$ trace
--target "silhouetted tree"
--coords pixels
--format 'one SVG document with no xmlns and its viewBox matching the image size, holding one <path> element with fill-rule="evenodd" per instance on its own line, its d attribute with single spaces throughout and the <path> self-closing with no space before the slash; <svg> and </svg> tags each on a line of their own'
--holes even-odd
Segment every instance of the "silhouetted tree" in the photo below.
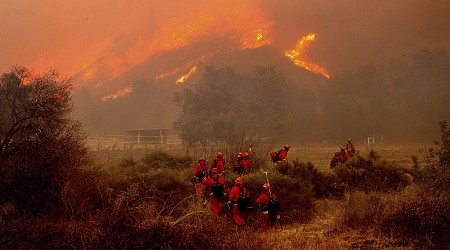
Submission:
<svg viewBox="0 0 450 250">
<path fill-rule="evenodd" d="M 32 214 L 58 210 L 59 195 L 64 183 L 77 168 L 87 162 L 87 150 L 84 144 L 80 123 L 72 120 L 70 116 L 72 110 L 71 97 L 72 84 L 70 78 L 62 78 L 56 71 L 51 70 L 42 75 L 36 75 L 31 71 L 22 67 L 14 67 L 11 72 L 4 73 L 0 79 L 0 202 L 13 202 L 15 206 Z"/>
<path fill-rule="evenodd" d="M 181 109 L 181 114 L 175 122 L 175 128 L 182 130 L 182 139 L 187 143 L 205 143 L 209 141 L 233 143 L 242 137 L 243 131 L 245 135 L 254 135 L 277 136 L 285 130 L 287 118 L 285 94 L 285 80 L 281 73 L 275 71 L 274 67 L 267 67 L 259 66 L 251 74 L 242 75 L 229 68 L 216 69 L 211 67 L 207 68 L 202 79 L 196 86 L 195 90 L 186 90 L 176 93 L 174 101 Z"/>
</svg>

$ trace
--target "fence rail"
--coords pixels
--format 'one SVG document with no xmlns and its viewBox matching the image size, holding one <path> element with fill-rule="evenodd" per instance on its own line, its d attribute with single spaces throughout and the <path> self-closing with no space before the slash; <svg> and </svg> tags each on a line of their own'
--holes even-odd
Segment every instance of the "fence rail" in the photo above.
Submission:
<svg viewBox="0 0 450 250">
<path fill-rule="evenodd" d="M 87 144 L 90 148 L 100 150 L 118 150 L 123 149 L 144 148 L 148 148 L 165 145 L 171 146 L 176 145 L 180 145 L 182 144 L 181 140 L 179 136 L 173 135 L 146 136 L 140 135 L 134 136 L 126 135 L 90 135 L 87 139 Z"/>
</svg>

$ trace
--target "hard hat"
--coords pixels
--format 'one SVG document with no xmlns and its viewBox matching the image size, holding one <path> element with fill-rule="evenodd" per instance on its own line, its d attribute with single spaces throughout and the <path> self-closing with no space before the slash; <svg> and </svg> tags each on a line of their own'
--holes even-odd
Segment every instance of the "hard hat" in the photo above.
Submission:
<svg viewBox="0 0 450 250">
<path fill-rule="evenodd" d="M 262 188 L 265 190 L 269 190 L 270 188 L 270 187 L 268 183 L 264 183 Z"/>
</svg>

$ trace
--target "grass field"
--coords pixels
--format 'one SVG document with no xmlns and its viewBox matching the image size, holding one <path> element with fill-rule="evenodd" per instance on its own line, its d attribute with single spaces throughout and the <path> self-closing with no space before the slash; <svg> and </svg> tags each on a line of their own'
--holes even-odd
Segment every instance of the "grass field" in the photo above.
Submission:
<svg viewBox="0 0 450 250">
<path fill-rule="evenodd" d="M 395 161 L 404 166 L 412 166 L 412 157 L 413 155 L 418 157 L 419 163 L 423 163 L 424 157 L 427 152 L 425 148 L 426 144 L 422 145 L 414 144 L 416 145 L 371 145 L 370 147 L 362 146 L 357 147 L 358 152 L 362 155 L 367 155 L 371 149 L 380 154 L 382 159 L 389 161 Z M 329 166 L 331 158 L 336 150 L 338 150 L 340 145 L 329 145 L 325 147 L 314 145 L 310 146 L 306 145 L 292 145 L 288 155 L 288 159 L 293 160 L 297 158 L 302 161 L 310 161 L 319 169 L 325 171 L 330 170 Z"/>
<path fill-rule="evenodd" d="M 181 236 L 173 230 L 182 230 L 184 237 L 189 236 L 189 240 L 182 240 L 183 244 L 197 244 L 190 241 L 198 236 L 192 232 L 199 231 L 207 238 L 212 234 L 201 230 L 219 230 L 221 235 L 215 243 L 208 240 L 209 245 L 221 249 L 237 248 L 242 249 L 400 249 L 415 249 L 414 243 L 388 234 L 380 233 L 380 229 L 371 229 L 372 224 L 363 222 L 371 219 L 378 212 L 373 208 L 379 206 L 383 215 L 392 216 L 391 212 L 382 210 L 390 208 L 392 200 L 398 200 L 396 192 L 384 193 L 376 191 L 346 193 L 342 198 L 324 198 L 312 199 L 309 215 L 302 215 L 306 208 L 301 203 L 291 206 L 288 213 L 283 213 L 282 217 L 284 228 L 275 234 L 264 235 L 258 234 L 258 217 L 254 218 L 254 224 L 243 228 L 237 228 L 230 218 L 218 223 L 211 220 L 208 203 L 203 207 L 190 200 L 183 201 L 183 196 L 195 197 L 195 192 L 189 181 L 192 177 L 193 167 L 200 155 L 211 159 L 217 150 L 225 152 L 229 162 L 236 153 L 232 148 L 188 148 L 181 146 L 160 146 L 137 148 L 130 150 L 92 150 L 94 165 L 109 173 L 109 183 L 104 193 L 117 192 L 116 198 L 111 197 L 112 205 L 135 196 L 142 200 L 151 199 L 147 193 L 156 192 L 154 197 L 164 197 L 166 192 L 174 201 L 166 200 L 162 207 L 153 203 L 144 203 L 129 207 L 119 208 L 113 205 L 105 212 L 123 213 L 128 216 L 133 211 L 139 211 L 144 215 L 135 221 L 145 233 L 154 232 L 164 238 Z M 373 145 L 368 147 L 356 145 L 359 154 L 364 157 L 369 155 L 370 150 L 376 151 L 382 161 L 397 162 L 395 164 L 410 169 L 413 165 L 412 156 L 416 156 L 420 164 L 425 164 L 424 158 L 427 153 L 425 145 Z M 288 161 L 293 162 L 297 159 L 302 162 L 311 162 L 318 171 L 333 174 L 329 166 L 331 158 L 340 145 L 329 145 L 325 147 L 318 145 L 298 145 L 292 144 L 288 156 Z M 284 185 L 282 199 L 286 200 L 290 190 L 285 190 L 307 180 L 300 176 L 300 182 L 274 173 L 275 169 L 270 163 L 268 153 L 273 145 L 255 145 L 254 149 L 261 158 L 267 158 L 265 162 L 260 160 L 259 163 L 270 169 L 271 177 L 280 186 Z M 172 166 L 152 167 L 145 162 L 145 157 L 156 152 L 163 152 L 182 157 L 189 155 L 192 162 L 185 164 L 178 170 Z M 259 192 L 258 188 L 265 179 L 262 172 L 258 171 L 246 177 L 246 183 L 254 193 Z M 164 211 L 168 208 L 176 212 L 152 218 L 154 211 Z M 230 173 L 225 177 L 228 184 L 232 184 L 236 174 Z M 194 230 L 191 224 L 177 223 L 181 220 L 191 221 L 200 227 Z M 350 220 L 354 224 L 360 223 L 362 227 L 350 228 L 345 225 Z M 161 220 L 170 224 L 175 222 L 176 227 L 159 224 Z M 163 162 L 165 161 L 152 154 L 151 160 Z M 416 202 L 415 198 L 410 202 L 407 195 L 403 205 Z M 170 190 L 170 185 L 180 186 L 181 190 Z M 134 238 L 124 238 L 123 242 L 134 242 Z M 291 195 L 291 201 L 307 201 L 299 199 Z M 154 191 L 154 187 L 165 188 L 160 192 Z M 135 232 L 134 224 L 130 224 L 130 231 Z M 178 213 L 181 218 L 173 215 Z M 228 170 L 232 167 L 227 164 Z M 183 203 L 177 204 L 178 200 Z"/>
</svg>

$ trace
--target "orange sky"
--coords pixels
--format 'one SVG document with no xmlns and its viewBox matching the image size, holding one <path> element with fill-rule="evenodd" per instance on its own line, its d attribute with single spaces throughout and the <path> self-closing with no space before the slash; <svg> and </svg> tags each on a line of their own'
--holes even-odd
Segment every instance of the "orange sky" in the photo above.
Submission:
<svg viewBox="0 0 450 250">
<path fill-rule="evenodd" d="M 94 77 L 112 79 L 133 67 L 151 59 L 155 56 L 187 46 L 198 41 L 212 38 L 228 40 L 224 45 L 224 50 L 248 49 L 270 45 L 279 48 L 281 54 L 293 48 L 299 39 L 309 33 L 317 33 L 316 42 L 307 49 L 308 59 L 326 69 L 332 74 L 356 67 L 366 62 L 388 60 L 393 57 L 414 53 L 424 47 L 450 47 L 450 17 L 450 1 L 446 0 L 365 0 L 343 0 L 339 1 L 319 0 L 280 1 L 262 0 L 182 0 L 151 1 L 135 0 L 122 1 L 102 0 L 42 0 L 36 1 L 14 0 L 0 0 L 0 72 L 5 72 L 13 65 L 22 65 L 42 71 L 53 66 L 64 74 L 73 75 L 82 72 L 84 81 Z M 258 43 L 255 39 L 259 31 L 264 37 Z"/>
</svg>

